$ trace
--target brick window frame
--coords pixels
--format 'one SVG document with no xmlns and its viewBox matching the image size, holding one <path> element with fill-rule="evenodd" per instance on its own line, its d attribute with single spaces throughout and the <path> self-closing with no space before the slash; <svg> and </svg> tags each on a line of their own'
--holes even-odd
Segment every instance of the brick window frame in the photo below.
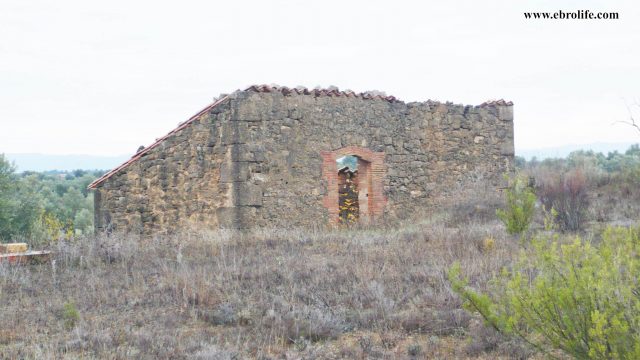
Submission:
<svg viewBox="0 0 640 360">
<path fill-rule="evenodd" d="M 323 161 L 322 168 L 322 179 L 326 182 L 327 190 L 323 199 L 323 205 L 328 210 L 330 223 L 335 225 L 339 224 L 339 181 L 338 170 L 336 160 L 342 157 L 350 155 L 355 156 L 368 163 L 367 171 L 370 176 L 369 193 L 367 211 L 365 214 L 360 214 L 360 219 L 372 221 L 382 216 L 387 200 L 383 192 L 383 182 L 386 172 L 383 152 L 375 152 L 369 149 L 355 146 L 348 146 L 332 151 L 322 151 L 321 156 Z"/>
</svg>

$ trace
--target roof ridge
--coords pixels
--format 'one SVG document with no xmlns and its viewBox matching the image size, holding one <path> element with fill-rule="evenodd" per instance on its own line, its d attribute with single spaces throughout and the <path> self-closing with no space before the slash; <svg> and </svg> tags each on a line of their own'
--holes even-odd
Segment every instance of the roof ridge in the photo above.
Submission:
<svg viewBox="0 0 640 360">
<path fill-rule="evenodd" d="M 338 87 L 332 86 L 325 88 L 316 87 L 312 89 L 302 86 L 292 87 L 282 86 L 275 84 L 257 84 L 247 87 L 244 91 L 249 91 L 261 93 L 266 93 L 279 92 L 286 96 L 294 93 L 298 95 L 307 95 L 337 97 L 355 97 L 370 100 L 370 99 L 383 100 L 391 102 L 404 102 L 393 96 L 387 95 L 377 90 L 367 91 L 357 93 L 351 90 L 345 90 L 341 91 Z M 495 100 L 488 100 L 479 105 L 473 105 L 476 107 L 499 106 L 512 106 L 514 102 L 501 99 Z M 430 99 L 419 103 L 436 104 L 454 104 L 450 102 L 443 102 Z"/>
<path fill-rule="evenodd" d="M 478 104 L 479 107 L 492 106 L 512 106 L 513 104 L 513 102 L 511 101 L 507 101 L 503 99 L 498 99 L 496 100 L 490 100 L 486 101 L 479 105 Z"/>
<path fill-rule="evenodd" d="M 260 84 L 262 85 L 252 85 L 246 88 L 244 91 L 251 91 L 261 93 L 281 92 L 284 95 L 289 95 L 293 93 L 300 95 L 313 95 L 317 97 L 321 96 L 338 97 L 356 97 L 364 99 L 383 100 L 390 102 L 402 102 L 394 96 L 387 95 L 379 91 L 368 91 L 357 93 L 351 90 L 341 91 L 335 86 L 327 88 L 319 88 L 319 87 L 312 89 L 300 86 L 292 88 L 284 86 Z"/>
</svg>

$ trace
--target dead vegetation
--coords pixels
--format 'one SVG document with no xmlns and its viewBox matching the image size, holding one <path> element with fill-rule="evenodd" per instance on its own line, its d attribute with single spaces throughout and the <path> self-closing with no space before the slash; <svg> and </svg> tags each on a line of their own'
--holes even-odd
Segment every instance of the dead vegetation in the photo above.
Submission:
<svg viewBox="0 0 640 360">
<path fill-rule="evenodd" d="M 46 265 L 19 267 L 0 264 L 0 358 L 51 359 L 67 358 L 216 359 L 391 359 L 452 358 L 523 359 L 537 356 L 521 344 L 484 326 L 478 318 L 462 310 L 459 298 L 450 290 L 446 271 L 458 260 L 474 289 L 488 290 L 488 282 L 501 268 L 508 267 L 521 249 L 521 239 L 507 235 L 503 225 L 495 218 L 495 208 L 501 204 L 492 194 L 479 188 L 468 202 L 456 204 L 439 215 L 425 216 L 422 222 L 378 229 L 364 227 L 332 230 L 264 229 L 250 233 L 227 231 L 185 233 L 173 236 L 146 238 L 117 234 L 63 241 L 51 245 L 55 260 Z M 599 178 L 594 181 L 587 172 L 588 197 L 585 225 L 594 238 L 605 223 L 638 220 L 638 193 L 627 181 Z M 543 231 L 544 219 L 541 209 L 531 231 Z"/>
<path fill-rule="evenodd" d="M 445 218 L 433 218 L 426 222 L 397 229 L 347 231 L 265 230 L 248 234 L 223 231 L 147 239 L 118 235 L 82 239 L 55 244 L 55 261 L 50 265 L 27 267 L 0 266 L 0 285 L 3 308 L 0 317 L 0 358 L 69 358 L 86 357 L 109 358 L 192 358 L 196 359 L 285 358 L 374 358 L 473 357 L 488 353 L 487 357 L 512 357 L 522 350 L 494 334 L 472 340 L 470 334 L 483 326 L 461 309 L 459 299 L 450 291 L 445 273 L 454 259 L 462 262 L 472 282 L 481 288 L 493 274 L 509 262 L 518 242 L 506 236 L 498 223 L 469 223 L 453 228 Z"/>
</svg>

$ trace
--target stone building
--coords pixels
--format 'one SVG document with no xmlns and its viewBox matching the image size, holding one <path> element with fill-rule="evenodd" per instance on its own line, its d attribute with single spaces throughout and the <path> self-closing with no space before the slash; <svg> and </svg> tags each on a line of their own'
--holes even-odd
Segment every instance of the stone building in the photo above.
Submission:
<svg viewBox="0 0 640 360">
<path fill-rule="evenodd" d="M 480 177 L 494 191 L 502 185 L 502 175 L 513 168 L 513 103 L 502 100 L 489 102 L 476 106 L 466 106 L 432 101 L 405 103 L 391 96 L 324 89 L 291 88 L 261 85 L 250 87 L 219 99 L 146 148 L 142 148 L 129 160 L 89 185 L 95 195 L 95 224 L 97 230 L 120 230 L 147 234 L 169 232 L 184 228 L 234 228 L 312 226 L 336 224 L 340 222 L 340 195 L 342 159 L 349 157 L 352 162 L 350 176 L 358 188 L 351 189 L 357 221 L 377 222 L 383 220 L 389 222 L 419 216 L 439 205 L 464 200 L 466 189 L 473 188 Z"/>
</svg>

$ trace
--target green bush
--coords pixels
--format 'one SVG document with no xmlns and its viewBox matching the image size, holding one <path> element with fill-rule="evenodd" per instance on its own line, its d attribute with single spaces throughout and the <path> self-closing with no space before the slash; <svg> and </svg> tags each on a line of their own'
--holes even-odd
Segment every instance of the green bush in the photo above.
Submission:
<svg viewBox="0 0 640 360">
<path fill-rule="evenodd" d="M 14 213 L 16 206 L 15 200 L 12 194 L 14 193 L 14 187 L 13 185 L 15 168 L 14 165 L 4 158 L 4 154 L 0 154 L 0 240 L 8 239 L 14 234 L 13 225 L 15 216 Z"/>
<path fill-rule="evenodd" d="M 560 351 L 578 359 L 640 359 L 640 284 L 637 277 L 640 272 L 640 228 L 610 228 L 605 231 L 601 244 L 597 247 L 578 238 L 570 244 L 559 245 L 556 239 L 538 238 L 532 239 L 532 247 L 523 253 L 510 271 L 505 270 L 494 279 L 491 296 L 478 293 L 468 286 L 468 281 L 461 276 L 460 264 L 456 264 L 448 271 L 453 290 L 463 298 L 466 309 L 480 313 L 488 325 L 503 333 L 520 338 L 533 347 L 552 356 Z"/>
<path fill-rule="evenodd" d="M 62 316 L 64 323 L 65 329 L 71 329 L 75 327 L 80 318 L 80 315 L 75 304 L 72 302 L 68 302 L 63 305 Z"/>
<path fill-rule="evenodd" d="M 509 187 L 506 191 L 506 208 L 497 210 L 497 216 L 504 223 L 509 234 L 520 234 L 527 230 L 533 218 L 535 208 L 536 196 L 525 180 L 519 177 L 517 177 L 510 181 Z"/>
</svg>

